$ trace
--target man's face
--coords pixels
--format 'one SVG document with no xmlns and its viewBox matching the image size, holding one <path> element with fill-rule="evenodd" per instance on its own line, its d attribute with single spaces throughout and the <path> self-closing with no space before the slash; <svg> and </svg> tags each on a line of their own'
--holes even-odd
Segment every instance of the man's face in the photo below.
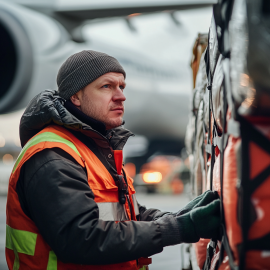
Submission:
<svg viewBox="0 0 270 270">
<path fill-rule="evenodd" d="M 71 100 L 75 106 L 77 106 L 82 112 L 91 117 L 102 122 L 106 125 L 107 130 L 121 125 L 123 121 L 124 107 L 124 102 L 126 99 L 123 93 L 123 91 L 126 85 L 123 74 L 119 73 L 111 72 L 103 75 L 71 97 Z"/>
</svg>

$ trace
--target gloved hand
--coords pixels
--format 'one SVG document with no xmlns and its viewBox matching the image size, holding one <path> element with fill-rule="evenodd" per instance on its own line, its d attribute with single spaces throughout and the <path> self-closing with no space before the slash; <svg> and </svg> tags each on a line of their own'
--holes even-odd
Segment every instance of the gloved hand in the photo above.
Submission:
<svg viewBox="0 0 270 270">
<path fill-rule="evenodd" d="M 172 213 L 170 212 L 157 214 L 156 217 L 153 218 L 153 220 L 157 220 L 167 215 L 171 215 L 175 217 L 182 215 L 189 212 L 194 208 L 204 206 L 215 200 L 219 198 L 218 194 L 215 190 L 214 192 L 209 190 L 207 190 L 202 194 L 197 197 L 190 202 L 183 208 L 177 212 L 176 213 Z"/>
<path fill-rule="evenodd" d="M 185 214 L 180 215 L 175 217 L 178 223 L 180 231 L 180 234 L 182 242 L 191 243 L 198 242 L 200 238 L 210 239 L 217 236 L 220 223 L 220 199 L 217 199 L 208 204 L 204 206 L 193 207 L 193 209 Z"/>
<path fill-rule="evenodd" d="M 189 212 L 194 208 L 204 206 L 215 200 L 219 198 L 218 194 L 215 190 L 214 192 L 209 190 L 207 190 L 202 194 L 197 197 L 190 202 L 183 208 L 176 213 L 172 214 L 175 216 L 179 216 Z"/>
</svg>

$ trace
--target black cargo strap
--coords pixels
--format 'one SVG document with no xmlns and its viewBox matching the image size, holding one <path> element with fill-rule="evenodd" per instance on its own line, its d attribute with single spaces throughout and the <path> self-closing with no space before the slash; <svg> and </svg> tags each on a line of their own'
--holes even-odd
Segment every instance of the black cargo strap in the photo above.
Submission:
<svg viewBox="0 0 270 270">
<path fill-rule="evenodd" d="M 208 83 L 207 89 L 210 90 L 209 93 L 209 105 L 208 103 L 209 109 L 209 113 L 208 117 L 209 125 L 208 133 L 207 144 L 206 150 L 208 154 L 211 154 L 211 145 L 210 138 L 211 120 L 211 109 L 210 100 L 212 85 L 212 76 L 210 71 L 210 67 L 209 50 L 209 45 L 206 49 L 206 51 L 204 59 L 206 67 L 206 71 L 207 75 Z M 208 38 L 208 45 L 209 43 L 209 36 Z"/>
<path fill-rule="evenodd" d="M 209 48 L 209 36 L 211 35 L 208 35 L 208 46 L 207 46 L 204 58 L 205 63 L 206 67 L 206 71 L 208 82 L 207 90 L 208 89 L 209 91 L 209 87 L 211 90 L 212 84 L 212 75 L 210 69 L 210 57 L 209 53 L 210 55 Z"/>
<path fill-rule="evenodd" d="M 192 102 L 192 111 L 194 116 L 197 117 L 198 113 L 198 109 L 200 108 L 196 109 L 198 108 L 195 108 L 195 101 L 197 90 L 197 88 L 194 88 L 195 91 L 194 92 Z"/>
<path fill-rule="evenodd" d="M 211 263 L 213 256 L 214 256 L 217 244 L 217 241 L 210 240 L 209 244 L 208 242 L 207 251 L 206 260 L 204 264 L 203 270 L 207 270 L 210 269 L 211 265 Z"/>
<path fill-rule="evenodd" d="M 253 195 L 251 194 L 266 180 L 270 175 L 270 166 L 268 166 L 268 167 L 252 180 L 246 188 L 246 192 L 247 191 L 249 195 Z"/>
<path fill-rule="evenodd" d="M 213 171 L 215 160 L 215 147 L 213 144 L 211 147 L 211 160 L 210 175 L 210 190 L 214 189 L 213 188 Z"/>
<path fill-rule="evenodd" d="M 222 228 L 223 234 L 221 244 L 220 255 L 219 260 L 219 264 L 220 266 L 223 261 L 224 255 L 224 251 L 223 253 L 224 249 L 228 257 L 229 261 L 229 265 L 231 270 L 238 270 L 238 265 L 237 267 L 234 263 L 233 255 L 230 247 L 229 242 L 226 231 L 225 227 L 222 223 Z"/>
<path fill-rule="evenodd" d="M 210 132 L 211 128 L 211 111 L 213 115 L 212 95 L 212 81 L 213 77 L 211 73 L 210 66 L 210 57 L 209 46 L 208 46 L 206 50 L 205 56 L 204 61 L 205 59 L 207 77 L 208 79 L 208 84 L 207 88 L 209 91 L 209 129 L 207 141 L 207 145 L 205 147 L 206 152 L 209 154 L 207 158 L 208 161 L 209 155 L 211 155 L 210 180 L 210 190 L 212 190 L 213 182 L 213 168 L 215 160 L 215 147 L 212 143 L 211 145 L 210 135 L 211 136 Z M 210 34 L 208 37 L 208 44 L 209 44 L 209 40 Z M 214 133 L 214 127 L 213 129 L 213 135 Z"/>
<path fill-rule="evenodd" d="M 213 13 L 215 21 L 216 27 L 216 33 L 217 35 L 219 52 L 225 57 L 230 57 L 230 51 L 229 34 L 228 30 L 229 22 L 231 17 L 234 0 L 219 0 L 217 4 L 213 5 Z"/>
<path fill-rule="evenodd" d="M 213 116 L 214 122 L 212 133 L 212 137 L 216 134 L 217 134 L 216 128 L 216 124 L 213 113 L 212 94 L 212 79 L 213 77 L 210 70 L 210 60 L 209 51 L 209 47 L 208 45 L 205 55 L 206 73 L 207 71 L 208 84 L 207 88 L 209 91 L 209 105 L 208 103 L 209 108 L 208 113 L 209 111 L 209 127 L 208 132 L 207 143 L 205 146 L 205 150 L 207 154 L 207 162 L 211 154 L 210 176 L 210 190 L 214 189 L 213 188 L 213 171 L 215 160 L 215 146 L 212 140 L 212 145 L 210 140 L 211 132 L 211 111 Z M 217 240 L 215 239 L 211 239 L 207 247 L 207 252 L 205 264 L 203 269 L 206 270 L 210 269 L 213 256 L 214 256 L 217 244 Z M 209 40 L 208 39 L 208 43 L 209 45 Z"/>
<path fill-rule="evenodd" d="M 270 233 L 268 233 L 268 234 L 262 237 L 257 239 L 249 240 L 246 247 L 247 250 L 270 250 Z"/>
<path fill-rule="evenodd" d="M 209 157 L 212 153 L 212 149 L 210 137 L 211 133 L 210 130 L 211 132 L 211 110 L 210 99 L 211 91 L 209 91 L 209 103 L 208 106 L 209 106 L 208 110 L 209 114 L 208 116 L 209 126 L 207 140 L 207 144 L 205 146 L 205 151 L 206 151 L 208 155 L 207 156 L 207 162 Z M 209 66 L 207 69 L 209 73 L 210 71 Z M 209 90 L 209 86 L 206 88 Z"/>
<path fill-rule="evenodd" d="M 202 170 L 204 174 L 205 178 L 204 179 L 208 178 L 207 177 L 206 173 L 207 171 L 207 162 L 208 156 L 207 154 L 205 158 L 205 146 L 204 142 L 206 137 L 206 131 L 208 132 L 207 128 L 204 121 L 205 116 L 204 111 L 205 113 L 205 109 L 204 107 L 205 105 L 203 101 L 203 142 L 201 148 L 200 157 Z"/>
</svg>

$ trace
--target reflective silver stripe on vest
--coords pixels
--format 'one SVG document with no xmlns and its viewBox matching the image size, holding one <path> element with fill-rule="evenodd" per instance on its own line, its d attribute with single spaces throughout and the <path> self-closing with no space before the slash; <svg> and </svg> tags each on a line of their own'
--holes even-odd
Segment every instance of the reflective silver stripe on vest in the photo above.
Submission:
<svg viewBox="0 0 270 270">
<path fill-rule="evenodd" d="M 124 221 L 129 220 L 128 216 L 125 209 L 124 205 L 123 205 L 118 202 L 105 202 L 101 203 L 97 203 L 99 210 L 99 219 L 106 221 Z M 133 202 L 134 206 L 135 214 L 136 216 L 139 215 L 139 209 L 135 194 L 133 194 L 132 197 Z"/>
<path fill-rule="evenodd" d="M 125 221 L 129 220 L 128 215 L 127 217 L 126 211 L 123 205 L 118 202 L 105 202 L 101 203 L 97 203 L 99 210 L 99 219 L 106 221 Z"/>
<path fill-rule="evenodd" d="M 133 202 L 134 206 L 135 214 L 136 216 L 140 214 L 139 211 L 139 209 L 135 194 L 133 194 L 132 197 Z"/>
</svg>

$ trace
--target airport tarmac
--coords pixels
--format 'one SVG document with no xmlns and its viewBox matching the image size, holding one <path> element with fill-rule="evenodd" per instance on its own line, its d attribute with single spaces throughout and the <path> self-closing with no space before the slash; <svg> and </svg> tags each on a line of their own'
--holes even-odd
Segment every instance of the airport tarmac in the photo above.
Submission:
<svg viewBox="0 0 270 270">
<path fill-rule="evenodd" d="M 179 195 L 172 195 L 150 194 L 137 194 L 137 199 L 140 204 L 148 207 L 146 208 L 157 208 L 164 211 L 170 211 L 175 212 L 184 206 L 189 201 L 187 195 L 183 194 Z M 161 270 L 165 269 L 175 270 L 179 270 L 181 265 L 180 254 L 180 245 L 176 245 L 178 246 L 173 246 L 164 248 L 163 252 L 156 255 L 152 256 L 152 265 L 150 266 L 150 270 Z M 5 213 L 6 203 L 6 196 L 0 196 L 0 270 L 7 270 L 5 258 L 5 229 L 6 217 Z"/>
</svg>

